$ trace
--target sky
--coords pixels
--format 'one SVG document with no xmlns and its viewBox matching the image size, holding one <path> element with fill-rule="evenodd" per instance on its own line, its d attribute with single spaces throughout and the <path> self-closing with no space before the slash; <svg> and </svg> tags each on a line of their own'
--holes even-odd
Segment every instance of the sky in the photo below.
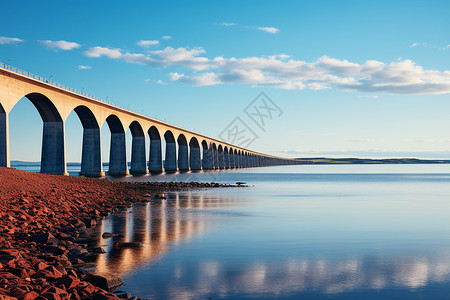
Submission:
<svg viewBox="0 0 450 300">
<path fill-rule="evenodd" d="M 247 148 L 260 152 L 291 157 L 387 157 L 450 158 L 450 21 L 450 1 L 313 1 L 10 1 L 3 3 L 0 21 L 0 61 L 162 120 L 217 138 L 236 118 L 254 132 L 254 138 Z M 43 121 L 31 103 L 24 97 L 10 113 L 11 160 L 39 161 Z M 67 161 L 81 161 L 82 126 L 74 111 L 66 121 Z M 276 109 L 261 127 L 248 113 L 262 91 Z M 102 128 L 103 159 L 107 161 L 109 146 L 109 129 L 105 124 Z"/>
</svg>

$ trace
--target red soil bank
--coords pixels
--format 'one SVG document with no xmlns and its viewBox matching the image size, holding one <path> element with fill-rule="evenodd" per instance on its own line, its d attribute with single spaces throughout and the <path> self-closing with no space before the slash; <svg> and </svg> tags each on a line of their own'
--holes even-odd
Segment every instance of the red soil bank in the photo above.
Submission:
<svg viewBox="0 0 450 300">
<path fill-rule="evenodd" d="M 92 281 L 93 276 L 84 274 L 80 271 L 84 264 L 95 261 L 96 256 L 101 254 L 86 251 L 80 241 L 88 236 L 89 228 L 94 227 L 97 221 L 119 207 L 130 206 L 133 202 L 148 201 L 162 192 L 169 190 L 205 187 L 217 187 L 219 184 L 177 183 L 127 183 L 104 180 L 31 173 L 8 168 L 0 168 L 0 299 L 50 300 L 71 299 L 120 299 L 115 295 L 97 286 L 107 287 Z M 106 283 L 114 283 L 121 279 L 113 278 Z M 90 280 L 94 285 L 83 280 Z"/>
</svg>

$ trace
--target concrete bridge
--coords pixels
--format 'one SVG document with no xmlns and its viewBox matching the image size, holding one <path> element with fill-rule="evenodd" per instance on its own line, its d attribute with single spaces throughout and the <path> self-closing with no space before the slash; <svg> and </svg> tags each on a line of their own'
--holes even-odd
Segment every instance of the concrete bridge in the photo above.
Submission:
<svg viewBox="0 0 450 300">
<path fill-rule="evenodd" d="M 205 170 L 256 167 L 291 164 L 299 164 L 297 160 L 276 157 L 256 152 L 212 138 L 163 122 L 151 118 L 88 95 L 57 83 L 10 66 L 0 63 L 0 166 L 10 167 L 8 114 L 19 100 L 25 97 L 35 106 L 43 121 L 43 132 L 41 158 L 41 172 L 52 174 L 67 174 L 65 147 L 65 122 L 71 112 L 75 111 L 83 127 L 81 170 L 80 175 L 95 177 L 104 176 L 102 166 L 100 129 L 106 121 L 111 134 L 109 165 L 108 175 L 144 174 L 150 172 L 170 172 L 194 170 Z M 128 171 L 126 149 L 126 132 L 129 127 L 132 136 L 131 167 Z M 148 156 L 145 150 L 146 134 L 151 139 Z M 163 167 L 162 143 L 163 139 L 165 143 L 165 159 Z"/>
</svg>

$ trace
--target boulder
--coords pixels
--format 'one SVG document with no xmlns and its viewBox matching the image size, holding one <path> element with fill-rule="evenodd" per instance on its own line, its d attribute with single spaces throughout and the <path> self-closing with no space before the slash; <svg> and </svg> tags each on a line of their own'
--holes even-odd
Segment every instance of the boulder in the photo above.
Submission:
<svg viewBox="0 0 450 300">
<path fill-rule="evenodd" d="M 85 276 L 84 280 L 102 289 L 109 291 L 113 291 L 122 285 L 123 285 L 124 281 L 120 278 L 116 276 L 110 275 L 101 275 L 89 274 Z"/>
</svg>

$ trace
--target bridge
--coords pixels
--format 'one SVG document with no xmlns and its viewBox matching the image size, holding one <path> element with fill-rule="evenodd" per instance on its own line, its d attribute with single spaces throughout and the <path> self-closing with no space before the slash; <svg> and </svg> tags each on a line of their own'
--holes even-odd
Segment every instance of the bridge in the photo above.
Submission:
<svg viewBox="0 0 450 300">
<path fill-rule="evenodd" d="M 67 174 L 65 132 L 64 125 L 69 115 L 73 110 L 79 118 L 83 128 L 81 167 L 80 175 L 92 177 L 104 176 L 101 153 L 101 128 L 105 121 L 111 133 L 108 175 L 141 174 L 167 172 L 241 168 L 293 164 L 300 164 L 298 160 L 283 158 L 256 152 L 234 145 L 173 125 L 149 117 L 41 77 L 5 64 L 0 63 L 0 166 L 10 167 L 9 124 L 8 115 L 19 100 L 25 97 L 35 106 L 43 121 L 43 132 L 41 158 L 41 172 L 51 174 Z M 130 171 L 128 167 L 126 149 L 126 133 L 129 127 L 132 136 L 131 161 Z M 146 152 L 146 135 L 149 136 L 150 144 L 148 156 Z M 163 166 L 162 143 L 163 138 L 165 143 L 165 158 Z"/>
</svg>

